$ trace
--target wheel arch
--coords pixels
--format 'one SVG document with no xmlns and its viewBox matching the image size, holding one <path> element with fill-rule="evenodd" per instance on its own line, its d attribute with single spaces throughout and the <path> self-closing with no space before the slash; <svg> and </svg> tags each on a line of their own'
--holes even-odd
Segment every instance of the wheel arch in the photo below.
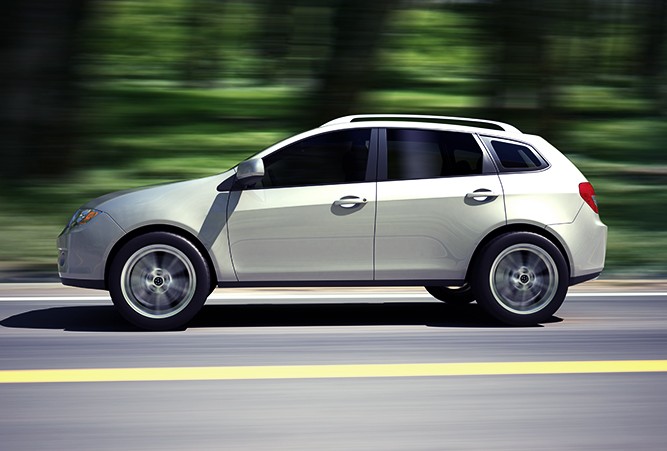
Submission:
<svg viewBox="0 0 667 451">
<path fill-rule="evenodd" d="M 111 265 L 119 250 L 129 241 L 139 236 L 154 232 L 163 232 L 175 234 L 189 241 L 194 245 L 204 258 L 208 267 L 210 274 L 211 286 L 211 290 L 218 286 L 217 275 L 213 260 L 209 252 L 197 237 L 188 231 L 177 226 L 160 224 L 153 224 L 140 227 L 129 232 L 120 238 L 113 246 L 105 262 L 104 281 L 104 288 L 108 290 L 109 284 L 108 278 Z"/>
<path fill-rule="evenodd" d="M 482 250 L 489 242 L 498 237 L 505 234 L 515 232 L 528 232 L 537 234 L 545 238 L 554 244 L 563 255 L 568 271 L 568 275 L 571 277 L 572 266 L 571 257 L 567 249 L 555 234 L 550 233 L 547 229 L 538 226 L 522 223 L 517 224 L 509 224 L 495 229 L 485 236 L 477 246 L 472 256 L 466 272 L 466 280 L 470 281 L 471 273 Z"/>
</svg>

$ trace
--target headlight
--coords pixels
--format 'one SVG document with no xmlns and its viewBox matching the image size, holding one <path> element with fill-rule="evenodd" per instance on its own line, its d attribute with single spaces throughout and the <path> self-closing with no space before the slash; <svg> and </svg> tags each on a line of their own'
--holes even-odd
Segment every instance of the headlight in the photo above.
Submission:
<svg viewBox="0 0 667 451">
<path fill-rule="evenodd" d="M 102 212 L 94 209 L 79 209 L 73 216 L 68 224 L 67 229 L 69 229 L 86 224 L 99 214 Z"/>
</svg>

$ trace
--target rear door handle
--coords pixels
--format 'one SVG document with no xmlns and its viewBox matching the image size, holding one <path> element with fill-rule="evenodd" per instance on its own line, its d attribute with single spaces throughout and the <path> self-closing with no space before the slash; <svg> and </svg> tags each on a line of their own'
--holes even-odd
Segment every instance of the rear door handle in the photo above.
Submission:
<svg viewBox="0 0 667 451">
<path fill-rule="evenodd" d="M 470 192 L 465 195 L 465 199 L 472 199 L 478 201 L 483 201 L 489 198 L 495 198 L 501 195 L 499 194 L 487 189 L 480 189 Z"/>
<path fill-rule="evenodd" d="M 344 208 L 353 208 L 359 205 L 362 205 L 368 202 L 366 198 L 360 198 L 356 196 L 344 196 L 338 200 L 334 201 L 334 205 Z"/>
</svg>

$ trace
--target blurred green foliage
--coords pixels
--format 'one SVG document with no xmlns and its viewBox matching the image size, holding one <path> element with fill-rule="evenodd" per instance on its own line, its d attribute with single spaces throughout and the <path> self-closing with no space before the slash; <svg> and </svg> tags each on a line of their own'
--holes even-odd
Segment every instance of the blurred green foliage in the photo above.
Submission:
<svg viewBox="0 0 667 451">
<path fill-rule="evenodd" d="M 55 271 L 55 238 L 79 204 L 112 190 L 220 173 L 242 159 L 287 136 L 342 114 L 393 112 L 484 117 L 513 123 L 526 132 L 541 134 L 574 160 L 597 189 L 602 219 L 609 225 L 608 274 L 667 275 L 667 246 L 667 153 L 666 10 L 664 0 L 627 1 L 570 0 L 535 2 L 516 0 L 476 1 L 404 1 L 338 0 L 308 1 L 170 0 L 152 1 L 120 0 L 93 3 L 78 13 L 66 83 L 75 95 L 56 105 L 39 96 L 39 121 L 30 122 L 31 110 L 24 114 L 31 134 L 50 133 L 50 118 L 59 117 L 54 128 L 70 135 L 63 145 L 40 152 L 44 142 L 10 136 L 18 116 L 5 105 L 3 115 L 6 162 L 0 204 L 0 270 L 44 268 Z M 24 89 L 51 93 L 55 85 L 19 85 L 17 75 L 4 79 L 4 93 L 12 100 Z M 377 17 L 377 23 L 359 26 L 368 17 Z"/>
</svg>

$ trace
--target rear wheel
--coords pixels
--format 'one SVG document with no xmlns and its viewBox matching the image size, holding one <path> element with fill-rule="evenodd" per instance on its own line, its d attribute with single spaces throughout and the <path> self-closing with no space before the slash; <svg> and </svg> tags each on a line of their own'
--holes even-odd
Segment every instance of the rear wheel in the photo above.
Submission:
<svg viewBox="0 0 667 451">
<path fill-rule="evenodd" d="M 454 286 L 426 286 L 425 289 L 434 297 L 439 300 L 452 305 L 465 305 L 473 302 L 475 298 L 470 285 L 467 283 L 458 287 Z"/>
<path fill-rule="evenodd" d="M 514 232 L 499 237 L 491 241 L 482 251 L 473 271 L 473 287 L 478 303 L 489 313 L 501 321 L 513 325 L 532 325 L 549 320 L 561 305 L 565 297 L 569 283 L 569 277 L 565 259 L 557 247 L 547 239 L 537 234 L 526 232 Z"/>
<path fill-rule="evenodd" d="M 154 232 L 132 239 L 121 248 L 111 264 L 109 275 L 109 288 L 113 302 L 118 310 L 125 319 L 141 328 L 152 330 L 166 330 L 181 327 L 194 317 L 201 308 L 209 294 L 211 284 L 209 271 L 205 260 L 194 245 L 181 236 L 164 232 Z"/>
</svg>

